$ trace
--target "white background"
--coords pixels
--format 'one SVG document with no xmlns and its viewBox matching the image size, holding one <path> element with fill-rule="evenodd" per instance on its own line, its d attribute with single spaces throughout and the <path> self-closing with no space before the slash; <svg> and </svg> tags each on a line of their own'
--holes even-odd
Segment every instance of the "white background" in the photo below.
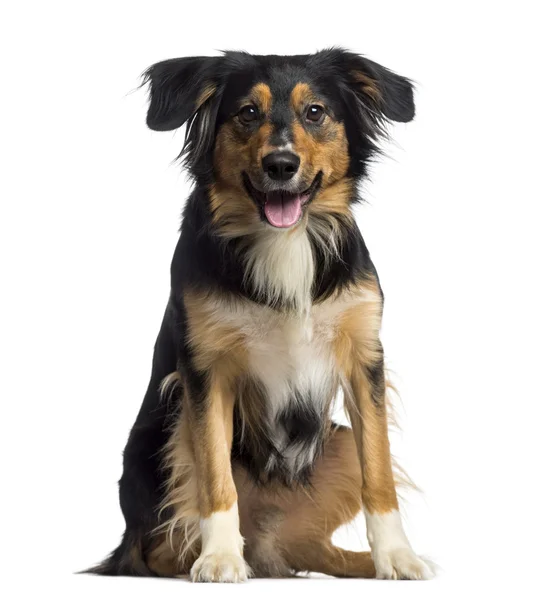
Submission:
<svg viewBox="0 0 543 600">
<path fill-rule="evenodd" d="M 295 593 L 309 596 L 444 598 L 498 592 L 537 595 L 535 577 L 541 570 L 541 357 L 542 96 L 540 19 L 536 18 L 536 2 L 339 2 L 230 2 L 13 2 L 3 4 L 1 19 L 1 312 L 1 588 L 12 588 L 7 597 L 141 598 L 248 597 Z M 214 53 L 220 49 L 243 49 L 256 53 L 304 53 L 336 44 L 360 52 L 418 82 L 416 121 L 393 128 L 395 141 L 364 188 L 368 203 L 357 211 L 359 223 L 380 273 L 386 296 L 383 336 L 387 357 L 403 396 L 399 412 L 403 433 L 393 438 L 394 452 L 425 494 L 408 494 L 404 506 L 407 531 L 416 550 L 433 558 L 442 568 L 438 578 L 429 583 L 323 579 L 252 582 L 241 586 L 192 585 L 184 581 L 101 578 L 71 574 L 98 561 L 117 544 L 123 528 L 115 484 L 121 473 L 121 452 L 147 386 L 153 345 L 168 295 L 169 263 L 176 242 L 180 211 L 190 186 L 173 160 L 182 145 L 182 134 L 156 134 L 145 128 L 145 92 L 137 89 L 139 74 L 154 61 L 177 56 Z M 337 538 L 347 547 L 365 547 L 363 523 Z"/>
</svg>

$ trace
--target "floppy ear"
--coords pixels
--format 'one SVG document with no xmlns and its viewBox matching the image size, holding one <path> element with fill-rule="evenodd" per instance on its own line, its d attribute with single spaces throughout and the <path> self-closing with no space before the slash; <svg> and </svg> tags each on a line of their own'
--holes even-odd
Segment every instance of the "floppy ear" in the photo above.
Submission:
<svg viewBox="0 0 543 600">
<path fill-rule="evenodd" d="M 149 128 L 158 131 L 166 131 L 178 128 L 186 122 L 216 93 L 218 88 L 217 77 L 217 69 L 222 57 L 189 57 L 168 60 L 154 64 L 143 74 L 143 84 L 149 84 L 150 91 L 149 106 L 147 117 L 147 124 Z"/>
<path fill-rule="evenodd" d="M 361 98 L 363 103 L 370 103 L 371 108 L 380 110 L 385 117 L 391 120 L 399 122 L 408 122 L 414 118 L 415 110 L 413 95 L 413 86 L 411 81 L 370 60 L 360 56 L 349 53 L 345 53 L 348 72 L 348 77 L 351 89 Z"/>
</svg>

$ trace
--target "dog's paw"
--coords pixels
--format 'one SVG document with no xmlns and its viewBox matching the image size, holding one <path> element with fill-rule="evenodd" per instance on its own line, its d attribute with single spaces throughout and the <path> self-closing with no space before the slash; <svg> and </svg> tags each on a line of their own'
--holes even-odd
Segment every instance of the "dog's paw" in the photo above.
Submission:
<svg viewBox="0 0 543 600">
<path fill-rule="evenodd" d="M 395 580 L 399 579 L 406 580 L 425 580 L 430 579 L 434 576 L 433 569 L 427 563 L 416 555 L 410 547 L 398 547 L 400 548 L 377 552 L 373 555 L 376 571 L 376 579 L 382 579 Z"/>
<path fill-rule="evenodd" d="M 244 560 L 241 556 L 231 553 L 212 553 L 198 558 L 191 569 L 191 578 L 193 582 L 232 582 L 234 583 L 246 581 L 250 574 L 249 569 Z"/>
</svg>

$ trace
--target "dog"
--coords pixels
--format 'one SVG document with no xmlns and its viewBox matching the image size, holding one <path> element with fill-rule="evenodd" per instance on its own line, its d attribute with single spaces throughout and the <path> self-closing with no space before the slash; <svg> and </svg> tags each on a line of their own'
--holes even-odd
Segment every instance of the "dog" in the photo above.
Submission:
<svg viewBox="0 0 543 600">
<path fill-rule="evenodd" d="M 159 132 L 187 126 L 181 156 L 195 184 L 184 210 L 180 235 L 171 266 L 171 292 L 154 350 L 151 380 L 125 449 L 119 500 L 127 526 L 119 547 L 90 572 L 108 575 L 165 576 L 189 575 L 194 582 L 239 582 L 251 577 L 287 577 L 299 572 L 320 572 L 334 576 L 391 579 L 428 579 L 432 568 L 414 553 L 401 524 L 388 436 L 387 387 L 383 349 L 379 337 L 384 297 L 377 273 L 351 210 L 359 198 L 357 191 L 389 122 L 410 122 L 415 114 L 412 82 L 366 58 L 336 47 L 305 56 L 261 56 L 229 51 L 217 57 L 179 58 L 156 63 L 144 73 L 144 84 L 149 86 L 148 127 Z M 332 545 L 332 533 L 363 510 L 371 552 L 350 552 Z M 340 426 L 331 420 L 331 404 L 341 388 L 351 427 Z"/>
</svg>

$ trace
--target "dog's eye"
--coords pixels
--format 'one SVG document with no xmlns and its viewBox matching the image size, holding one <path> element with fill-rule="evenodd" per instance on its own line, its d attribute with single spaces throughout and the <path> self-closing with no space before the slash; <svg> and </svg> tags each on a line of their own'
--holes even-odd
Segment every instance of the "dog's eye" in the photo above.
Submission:
<svg viewBox="0 0 543 600">
<path fill-rule="evenodd" d="M 321 123 L 324 118 L 324 110 L 322 106 L 316 105 L 311 105 L 307 110 L 306 114 L 306 118 L 309 122 L 314 123 Z"/>
<path fill-rule="evenodd" d="M 248 124 L 254 121 L 258 118 L 259 114 L 258 113 L 258 109 L 253 105 L 246 105 L 241 108 L 238 114 L 239 120 L 244 124 Z"/>
</svg>

